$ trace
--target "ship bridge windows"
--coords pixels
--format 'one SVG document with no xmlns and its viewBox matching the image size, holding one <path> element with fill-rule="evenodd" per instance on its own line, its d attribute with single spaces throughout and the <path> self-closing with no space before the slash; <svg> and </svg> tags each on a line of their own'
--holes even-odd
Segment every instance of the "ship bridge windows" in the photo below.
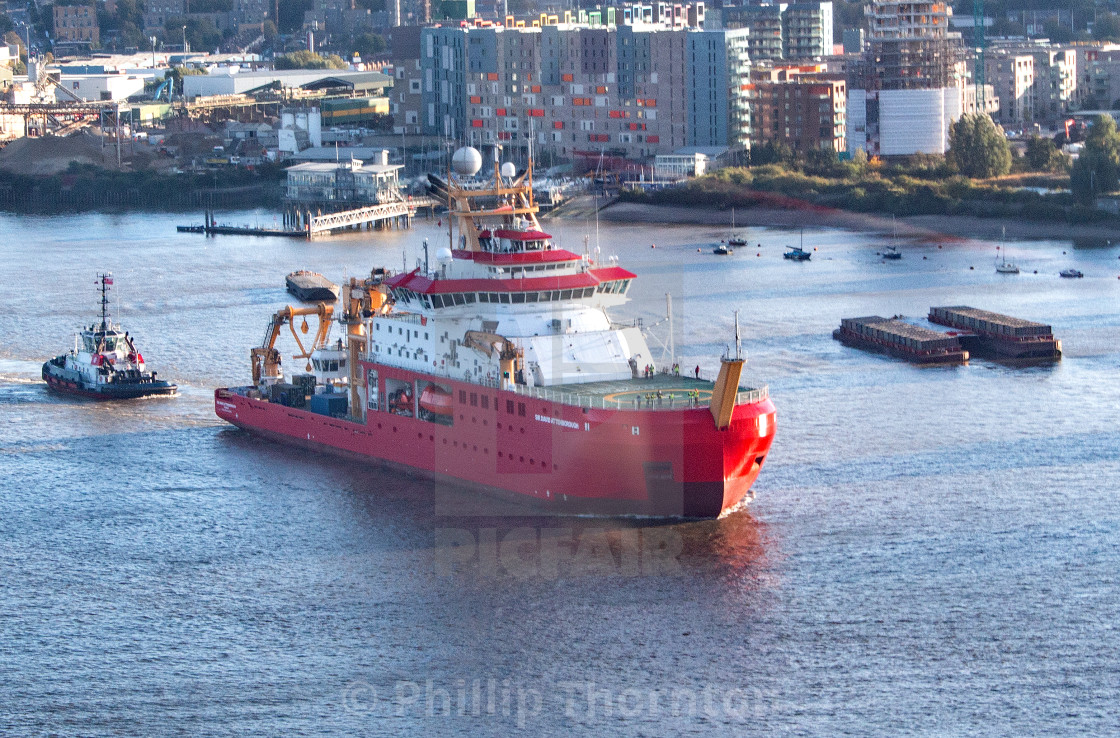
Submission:
<svg viewBox="0 0 1120 738">
<path fill-rule="evenodd" d="M 601 293 L 616 294 L 625 294 L 629 286 L 631 280 L 612 280 L 598 284 L 597 291 Z"/>
<path fill-rule="evenodd" d="M 333 359 L 329 360 L 323 359 L 312 359 L 313 367 L 315 371 L 324 372 L 338 372 L 346 368 L 346 359 Z"/>
<path fill-rule="evenodd" d="M 431 305 L 438 309 L 479 303 L 490 304 L 520 304 L 590 298 L 597 292 L 609 291 L 624 292 L 629 280 L 612 282 L 604 283 L 596 287 L 556 290 L 505 292 L 472 292 L 437 294 L 431 295 Z"/>
<path fill-rule="evenodd" d="M 494 266 L 487 268 L 490 273 L 496 275 L 508 275 L 512 277 L 517 277 L 526 273 L 535 272 L 549 271 L 572 268 L 572 262 L 568 261 L 563 261 L 559 262 L 552 262 L 537 264 L 521 265 L 506 267 Z"/>
</svg>

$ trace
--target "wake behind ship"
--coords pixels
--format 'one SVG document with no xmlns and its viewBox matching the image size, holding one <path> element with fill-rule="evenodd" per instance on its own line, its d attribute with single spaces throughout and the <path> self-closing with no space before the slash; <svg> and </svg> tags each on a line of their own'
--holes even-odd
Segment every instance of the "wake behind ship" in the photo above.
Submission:
<svg viewBox="0 0 1120 738">
<path fill-rule="evenodd" d="M 215 413 L 235 425 L 268 438 L 423 472 L 433 478 L 505 498 L 528 501 L 555 513 L 630 514 L 664 517 L 714 517 L 748 497 L 773 440 L 776 413 L 765 388 L 739 387 L 744 361 L 738 348 L 723 359 L 715 382 L 656 367 L 640 326 L 612 322 L 606 310 L 624 303 L 634 275 L 611 260 L 607 264 L 555 247 L 536 219 L 531 176 L 494 162 L 493 180 L 478 179 L 482 156 L 469 146 L 456 152 L 448 189 L 450 208 L 449 246 L 433 254 L 425 242 L 423 260 L 411 271 L 394 274 L 382 269 L 344 286 L 338 321 L 346 335 L 332 342 L 329 335 L 336 317 L 332 306 L 286 308 L 273 315 L 264 343 L 251 351 L 252 385 L 216 390 Z M 287 325 L 310 372 L 285 380 L 276 341 Z M 298 319 L 306 337 L 308 316 L 318 318 L 319 327 L 306 346 L 295 328 Z"/>
</svg>

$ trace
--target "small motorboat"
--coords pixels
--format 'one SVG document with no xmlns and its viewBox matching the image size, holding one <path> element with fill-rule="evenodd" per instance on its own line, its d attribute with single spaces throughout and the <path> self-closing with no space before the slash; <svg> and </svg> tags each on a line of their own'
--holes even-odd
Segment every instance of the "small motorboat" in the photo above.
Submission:
<svg viewBox="0 0 1120 738">
<path fill-rule="evenodd" d="M 881 253 L 881 257 L 885 260 L 901 260 L 903 254 L 894 246 L 889 246 Z"/>
<path fill-rule="evenodd" d="M 1084 276 L 1082 272 L 1078 270 L 1070 268 L 1060 271 L 1060 276 L 1064 278 L 1081 278 Z"/>
<path fill-rule="evenodd" d="M 713 248 L 713 253 L 719 255 L 728 255 L 733 254 L 734 250 L 730 242 L 722 241 Z"/>
</svg>

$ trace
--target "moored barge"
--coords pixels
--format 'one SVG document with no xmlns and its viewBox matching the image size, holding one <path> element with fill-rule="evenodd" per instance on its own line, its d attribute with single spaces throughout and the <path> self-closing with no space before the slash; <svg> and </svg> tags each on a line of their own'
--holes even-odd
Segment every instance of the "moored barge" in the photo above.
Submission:
<svg viewBox="0 0 1120 738">
<path fill-rule="evenodd" d="M 1052 326 L 966 306 L 931 307 L 928 318 L 931 322 L 967 332 L 958 336 L 962 346 L 978 356 L 1013 359 L 1056 359 L 1061 357 L 1061 342 L 1053 336 Z"/>
<path fill-rule="evenodd" d="M 298 270 L 287 275 L 285 280 L 287 291 L 302 302 L 333 302 L 337 300 L 340 293 L 339 286 L 335 284 L 319 273 L 303 270 Z"/>
<path fill-rule="evenodd" d="M 922 364 L 959 364 L 968 362 L 969 354 L 961 345 L 957 337 L 950 336 L 896 319 L 890 319 L 877 316 L 842 319 L 840 327 L 833 332 L 833 338 L 849 346 L 885 353 L 895 357 Z"/>
</svg>

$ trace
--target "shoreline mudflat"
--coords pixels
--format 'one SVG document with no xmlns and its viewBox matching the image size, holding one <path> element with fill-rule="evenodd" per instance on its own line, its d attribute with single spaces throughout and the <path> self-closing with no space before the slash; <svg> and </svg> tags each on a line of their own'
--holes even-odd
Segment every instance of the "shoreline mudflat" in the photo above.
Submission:
<svg viewBox="0 0 1120 738">
<path fill-rule="evenodd" d="M 1120 229 L 1110 225 L 1072 225 L 1068 223 L 968 216 L 923 215 L 894 218 L 887 216 L 808 206 L 804 209 L 744 208 L 736 209 L 736 224 L 740 227 L 762 226 L 769 227 L 826 227 L 868 232 L 897 232 L 899 236 L 915 239 L 942 240 L 959 240 L 966 239 L 995 240 L 1005 236 L 1014 240 L 1087 239 L 1107 241 L 1120 240 Z M 598 217 L 607 221 L 677 224 L 730 225 L 732 215 L 729 209 L 619 202 L 602 209 Z"/>
</svg>

